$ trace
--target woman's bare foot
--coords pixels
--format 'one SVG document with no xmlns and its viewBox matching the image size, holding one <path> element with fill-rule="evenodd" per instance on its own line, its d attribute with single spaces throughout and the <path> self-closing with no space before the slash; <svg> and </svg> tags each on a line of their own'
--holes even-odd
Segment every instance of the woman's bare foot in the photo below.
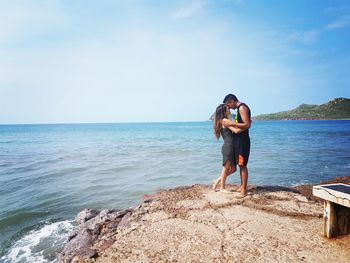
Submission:
<svg viewBox="0 0 350 263">
<path fill-rule="evenodd" d="M 225 189 L 220 189 L 220 192 L 223 193 L 228 194 L 232 194 L 232 192 L 231 191 L 224 188 Z"/>
<path fill-rule="evenodd" d="M 213 181 L 212 184 L 212 190 L 216 191 L 216 189 L 219 184 L 221 180 L 220 176 L 219 178 Z"/>
</svg>

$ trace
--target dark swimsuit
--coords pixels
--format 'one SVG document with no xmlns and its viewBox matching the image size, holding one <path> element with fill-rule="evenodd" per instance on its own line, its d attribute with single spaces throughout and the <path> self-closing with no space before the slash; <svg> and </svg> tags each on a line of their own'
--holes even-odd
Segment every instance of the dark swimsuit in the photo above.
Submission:
<svg viewBox="0 0 350 263">
<path fill-rule="evenodd" d="M 224 166 L 226 162 L 228 159 L 231 163 L 231 165 L 235 165 L 236 164 L 234 148 L 234 138 L 233 134 L 231 130 L 227 128 L 221 128 L 220 131 L 222 137 L 224 141 L 224 143 L 222 147 L 223 164 Z"/>
<path fill-rule="evenodd" d="M 248 163 L 250 152 L 250 142 L 249 129 L 237 134 L 234 134 L 234 148 L 236 163 L 240 166 L 246 166 Z M 243 123 L 239 110 L 240 107 L 244 105 L 248 110 L 249 120 L 251 117 L 251 112 L 249 108 L 246 104 L 242 103 L 238 106 L 237 111 L 237 113 L 235 121 L 238 123 Z"/>
</svg>

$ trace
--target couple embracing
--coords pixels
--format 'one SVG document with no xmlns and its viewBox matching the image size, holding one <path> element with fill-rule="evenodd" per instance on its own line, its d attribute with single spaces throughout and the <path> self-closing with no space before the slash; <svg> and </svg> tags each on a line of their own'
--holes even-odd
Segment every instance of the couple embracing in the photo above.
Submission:
<svg viewBox="0 0 350 263">
<path fill-rule="evenodd" d="M 214 190 L 220 185 L 220 192 L 227 193 L 233 193 L 225 188 L 225 183 L 228 176 L 236 171 L 236 166 L 238 165 L 240 169 L 240 174 L 241 184 L 236 191 L 240 193 L 239 197 L 242 198 L 246 196 L 247 192 L 248 170 L 247 166 L 250 152 L 250 144 L 249 129 L 251 125 L 251 113 L 249 108 L 246 104 L 239 101 L 235 95 L 229 94 L 224 99 L 223 103 L 218 106 L 216 110 L 214 124 L 214 133 L 217 139 L 219 139 L 221 135 L 224 141 L 222 148 L 223 164 L 221 175 L 214 181 L 212 186 Z M 231 114 L 230 109 L 237 109 L 235 120 L 231 120 Z"/>
</svg>

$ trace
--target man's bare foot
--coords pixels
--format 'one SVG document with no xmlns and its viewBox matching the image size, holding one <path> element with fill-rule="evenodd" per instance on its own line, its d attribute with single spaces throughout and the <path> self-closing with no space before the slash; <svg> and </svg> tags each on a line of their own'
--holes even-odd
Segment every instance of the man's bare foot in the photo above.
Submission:
<svg viewBox="0 0 350 263">
<path fill-rule="evenodd" d="M 225 189 L 220 189 L 220 192 L 223 193 L 228 194 L 232 194 L 232 191 Z"/>
<path fill-rule="evenodd" d="M 236 198 L 240 199 L 243 198 L 247 196 L 247 191 L 242 189 L 240 192 L 240 195 Z"/>
<path fill-rule="evenodd" d="M 240 186 L 234 191 L 239 192 L 243 191 L 242 190 L 242 186 Z"/>
</svg>

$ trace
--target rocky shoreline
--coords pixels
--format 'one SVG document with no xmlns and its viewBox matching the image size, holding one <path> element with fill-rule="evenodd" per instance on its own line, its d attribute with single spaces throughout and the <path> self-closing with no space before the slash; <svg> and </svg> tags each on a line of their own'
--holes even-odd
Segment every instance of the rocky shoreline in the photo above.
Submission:
<svg viewBox="0 0 350 263">
<path fill-rule="evenodd" d="M 237 199 L 238 193 L 226 194 L 212 191 L 206 184 L 160 191 L 153 195 L 146 195 L 139 206 L 122 210 L 101 210 L 85 209 L 76 216 L 76 226 L 59 258 L 59 262 L 223 262 L 250 262 L 254 261 L 275 262 L 350 262 L 350 236 L 345 236 L 330 240 L 325 239 L 322 234 L 322 218 L 323 206 L 321 201 L 312 196 L 312 185 L 305 185 L 292 188 L 273 186 L 250 186 L 248 197 Z M 335 179 L 331 182 L 350 183 L 350 176 Z M 228 186 L 233 190 L 235 186 Z"/>
</svg>

